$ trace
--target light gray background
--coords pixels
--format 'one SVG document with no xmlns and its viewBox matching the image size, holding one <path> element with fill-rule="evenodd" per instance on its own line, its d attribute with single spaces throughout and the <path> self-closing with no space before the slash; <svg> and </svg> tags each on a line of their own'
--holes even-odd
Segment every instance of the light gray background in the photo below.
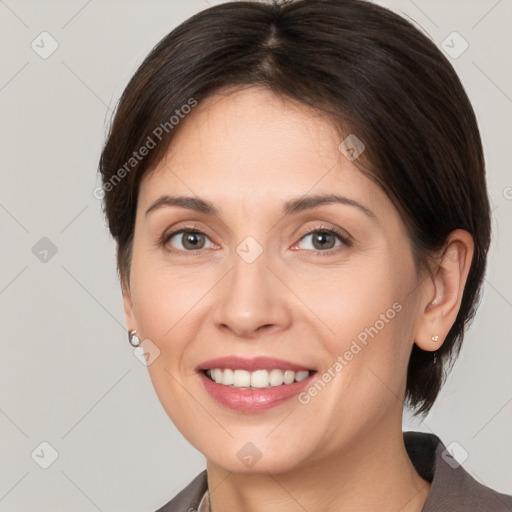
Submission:
<svg viewBox="0 0 512 512">
<path fill-rule="evenodd" d="M 160 406 L 147 372 L 127 343 L 120 289 L 116 277 L 113 246 L 93 190 L 100 183 L 95 173 L 111 110 L 131 75 L 151 48 L 174 27 L 194 13 L 208 7 L 206 0 L 155 1 L 88 0 L 45 1 L 0 0 L 1 40 L 0 95 L 2 146 L 0 204 L 1 239 L 0 296 L 1 325 L 0 382 L 0 511 L 153 511 L 171 498 L 205 467 L 204 457 L 184 441 Z M 469 454 L 463 465 L 476 479 L 502 492 L 512 493 L 512 386 L 510 330 L 512 313 L 511 248 L 512 177 L 510 172 L 512 107 L 511 38 L 511 0 L 451 1 L 406 0 L 379 2 L 410 16 L 439 45 L 455 30 L 469 43 L 469 48 L 453 61 L 477 112 L 485 147 L 492 204 L 494 236 L 482 304 L 465 341 L 462 354 L 431 414 L 420 424 L 407 419 L 404 428 L 437 433 L 447 445 L 456 440 Z M 60 46 L 45 60 L 30 47 L 33 41 L 50 49 L 50 41 L 40 42 L 39 34 L 47 30 Z M 43 263 L 31 250 L 42 237 L 48 237 L 58 250 Z M 40 467 L 52 455 L 44 440 L 58 452 L 58 458 L 47 470 Z M 448 44 L 460 50 L 460 41 L 448 39 Z"/>
</svg>

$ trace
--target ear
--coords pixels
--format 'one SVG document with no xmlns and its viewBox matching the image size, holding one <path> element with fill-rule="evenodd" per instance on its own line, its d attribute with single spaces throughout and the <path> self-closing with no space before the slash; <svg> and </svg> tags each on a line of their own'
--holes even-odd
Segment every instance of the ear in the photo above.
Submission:
<svg viewBox="0 0 512 512">
<path fill-rule="evenodd" d="M 458 229 L 451 232 L 448 237 L 436 267 L 426 279 L 424 288 L 425 292 L 420 306 L 421 312 L 416 325 L 414 342 L 423 350 L 434 351 L 440 348 L 454 323 L 460 308 L 464 289 L 471 265 L 474 251 L 474 245 L 472 237 L 466 230 Z"/>
<path fill-rule="evenodd" d="M 122 284 L 122 291 L 123 301 L 125 316 L 126 325 L 128 330 L 137 329 L 135 317 L 133 310 L 133 303 L 130 288 L 128 283 L 124 282 Z"/>
</svg>

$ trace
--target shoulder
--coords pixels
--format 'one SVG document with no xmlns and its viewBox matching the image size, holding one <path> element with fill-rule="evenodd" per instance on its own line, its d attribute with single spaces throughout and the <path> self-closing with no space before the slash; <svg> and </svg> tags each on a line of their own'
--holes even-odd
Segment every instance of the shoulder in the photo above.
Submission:
<svg viewBox="0 0 512 512">
<path fill-rule="evenodd" d="M 431 488 L 422 512 L 512 512 L 512 496 L 498 492 L 480 483 L 467 472 L 456 460 L 437 435 L 418 432 L 404 432 L 404 442 L 409 456 L 418 473 L 425 479 L 431 483 Z M 207 474 L 205 469 L 178 494 L 170 501 L 155 512 L 188 512 L 197 511 L 202 498 L 207 489 Z"/>
<path fill-rule="evenodd" d="M 512 496 L 498 492 L 480 483 L 463 468 L 439 438 L 432 434 L 417 432 L 404 432 L 404 441 L 410 458 L 419 474 L 431 483 L 431 488 L 422 512 L 444 512 L 448 511 L 481 512 L 512 512 Z"/>
<path fill-rule="evenodd" d="M 206 469 L 198 475 L 181 491 L 170 501 L 162 507 L 155 512 L 188 512 L 197 511 L 200 502 L 207 488 L 207 476 Z"/>
</svg>

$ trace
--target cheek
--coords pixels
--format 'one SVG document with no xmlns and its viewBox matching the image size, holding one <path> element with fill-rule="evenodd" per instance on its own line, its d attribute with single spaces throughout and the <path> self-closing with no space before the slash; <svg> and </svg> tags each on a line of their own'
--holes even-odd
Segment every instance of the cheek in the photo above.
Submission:
<svg viewBox="0 0 512 512">
<path fill-rule="evenodd" d="M 203 270 L 190 266 L 186 268 L 172 266 L 164 261 L 160 255 L 148 256 L 144 254 L 138 256 L 135 252 L 132 264 L 132 294 L 134 302 L 134 311 L 141 333 L 146 337 L 152 339 L 157 343 L 168 344 L 170 339 L 179 346 L 182 335 L 175 336 L 186 324 L 190 316 L 194 314 L 194 308 L 212 287 L 213 277 Z"/>
<path fill-rule="evenodd" d="M 358 337 L 362 342 L 373 335 L 389 333 L 399 325 L 398 319 L 411 313 L 405 313 L 417 283 L 415 271 L 412 261 L 405 257 L 399 259 L 390 252 L 381 249 L 368 256 L 356 256 L 346 264 L 336 269 L 332 268 L 316 269 L 312 271 L 299 273 L 295 276 L 289 273 L 287 280 L 293 284 L 294 292 L 307 306 L 319 325 L 323 325 L 327 340 L 333 340 L 329 345 L 329 352 L 343 347 L 339 345 Z"/>
<path fill-rule="evenodd" d="M 333 407 L 340 396 L 353 412 L 363 400 L 368 406 L 377 407 L 396 400 L 405 384 L 406 369 L 414 332 L 416 275 L 412 261 L 405 259 L 398 261 L 391 256 L 383 257 L 364 261 L 359 269 L 353 268 L 348 272 L 340 272 L 335 278 L 328 280 L 317 280 L 317 288 L 310 282 L 304 289 L 309 288 L 308 305 L 328 328 L 320 327 L 323 334 L 323 348 L 327 354 L 324 369 L 337 376 L 332 380 L 337 391 L 332 394 Z"/>
<path fill-rule="evenodd" d="M 181 387 L 179 383 L 183 380 L 179 370 L 186 347 L 187 338 L 182 331 L 187 319 L 186 315 L 193 298 L 189 285 L 195 281 L 190 279 L 188 287 L 178 279 L 173 279 L 162 269 L 156 267 L 148 261 L 144 261 L 135 254 L 132 264 L 132 280 L 131 284 L 134 314 L 136 318 L 138 331 L 144 340 L 148 340 L 158 348 L 153 349 L 158 355 L 147 368 L 157 395 L 166 410 L 172 410 L 172 402 L 166 403 L 170 397 L 179 395 Z"/>
<path fill-rule="evenodd" d="M 134 253 L 132 265 L 132 294 L 134 301 L 134 310 L 139 331 L 143 338 L 151 340 L 158 348 L 160 354 L 147 368 L 157 396 L 164 409 L 177 427 L 187 439 L 190 432 L 190 424 L 204 422 L 204 411 L 194 407 L 187 389 L 186 381 L 191 371 L 191 364 L 187 359 L 187 350 L 196 336 L 196 332 L 200 323 L 194 320 L 200 308 L 198 302 L 211 287 L 192 271 L 177 270 L 157 262 L 139 257 Z"/>
</svg>

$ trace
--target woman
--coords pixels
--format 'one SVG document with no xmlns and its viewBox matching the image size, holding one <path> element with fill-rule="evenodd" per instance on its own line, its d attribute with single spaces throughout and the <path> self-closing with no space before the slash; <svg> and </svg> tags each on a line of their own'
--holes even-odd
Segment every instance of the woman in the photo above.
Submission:
<svg viewBox="0 0 512 512">
<path fill-rule="evenodd" d="M 490 218 L 481 141 L 474 113 L 455 71 L 432 42 L 407 21 L 385 9 L 360 0 L 297 0 L 282 5 L 256 2 L 231 2 L 200 12 L 175 29 L 154 48 L 129 83 L 120 100 L 100 161 L 108 226 L 117 243 L 117 257 L 130 343 L 143 351 L 158 398 L 177 428 L 207 459 L 206 471 L 159 511 L 280 511 L 303 510 L 434 512 L 443 510 L 512 511 L 512 498 L 480 485 L 456 462 L 436 435 L 402 431 L 403 402 L 419 415 L 430 411 L 477 306 L 490 238 Z"/>
</svg>

